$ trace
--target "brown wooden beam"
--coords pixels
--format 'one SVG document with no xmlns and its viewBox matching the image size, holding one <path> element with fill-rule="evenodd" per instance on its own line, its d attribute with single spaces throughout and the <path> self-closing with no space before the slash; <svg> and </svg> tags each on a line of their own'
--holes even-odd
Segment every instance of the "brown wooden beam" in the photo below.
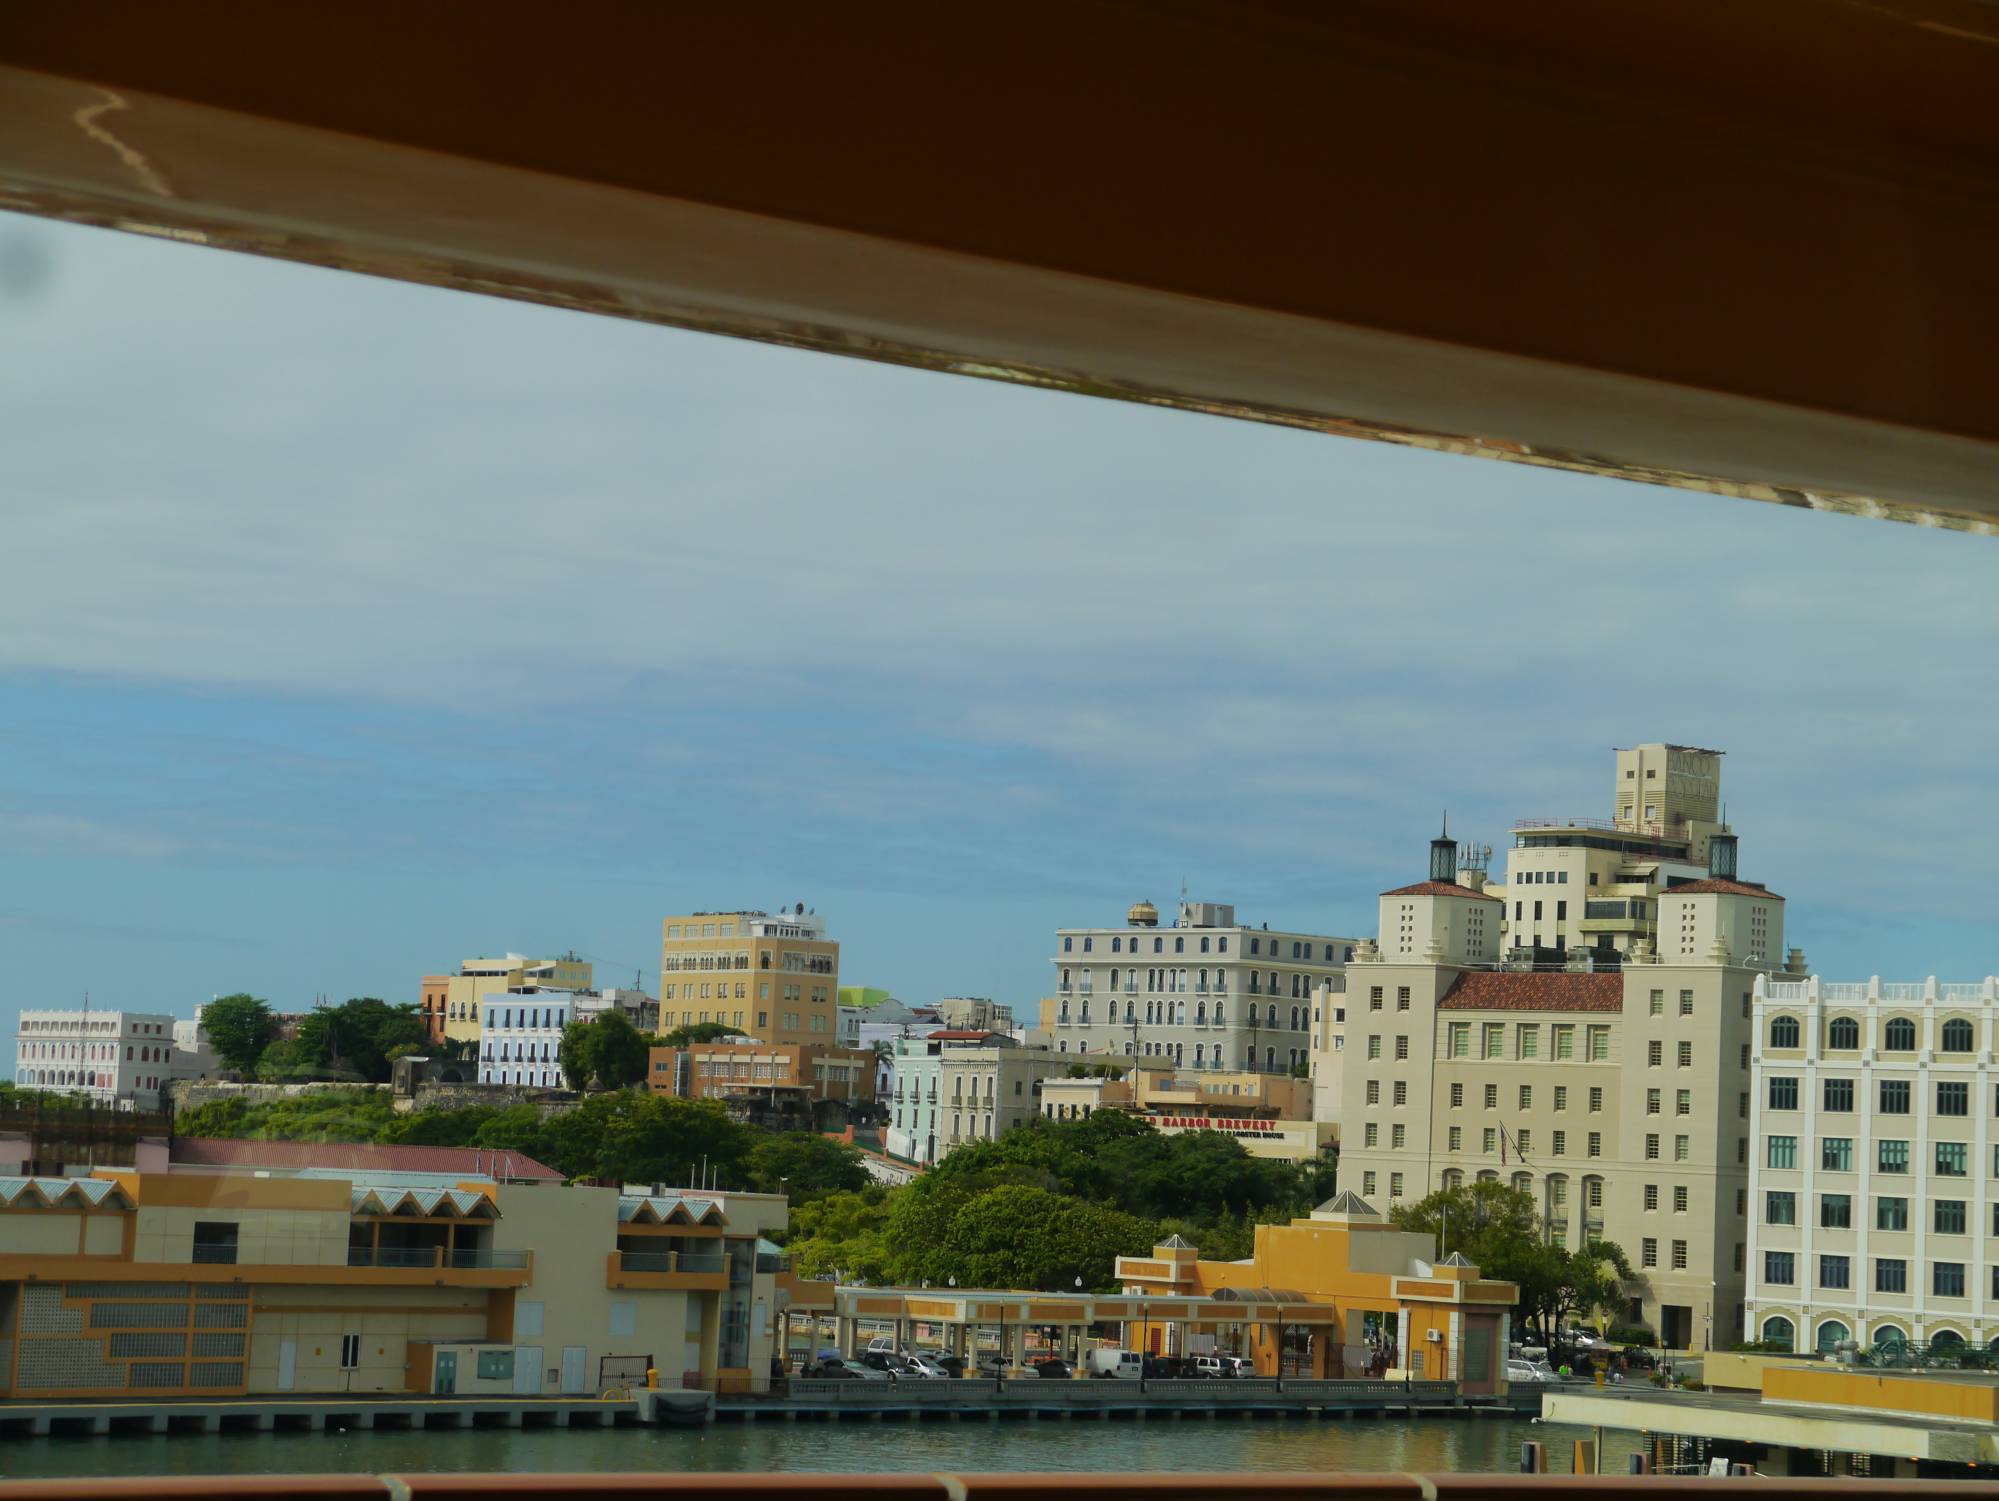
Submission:
<svg viewBox="0 0 1999 1501">
<path fill-rule="evenodd" d="M 1608 7 L 1572 0 L 1509 8 L 1431 0 L 1035 0 L 712 6 L 632 0 L 564 10 L 453 0 L 278 6 L 101 0 L 90 6 L 15 7 L 0 30 L 0 206 L 403 278 L 969 374 L 1811 505 L 1980 529 L 1999 519 L 1999 407 L 1991 399 L 1999 326 L 1999 15 L 1974 0 L 1761 0 L 1754 6 Z"/>
</svg>

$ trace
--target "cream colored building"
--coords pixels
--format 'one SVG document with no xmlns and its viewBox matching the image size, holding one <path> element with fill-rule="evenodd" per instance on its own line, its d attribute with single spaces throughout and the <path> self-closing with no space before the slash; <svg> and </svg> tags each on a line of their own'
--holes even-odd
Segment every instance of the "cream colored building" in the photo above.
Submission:
<svg viewBox="0 0 1999 1501">
<path fill-rule="evenodd" d="M 531 990 L 588 991 L 593 983 L 593 965 L 572 953 L 548 960 L 511 953 L 498 958 L 476 958 L 464 960 L 458 974 L 425 976 L 421 985 L 421 1007 L 429 1035 L 459 1041 L 478 1041 L 481 1036 L 482 1002 L 493 995 Z"/>
<path fill-rule="evenodd" d="M 1753 990 L 1783 943 L 1783 899 L 1734 875 L 1735 839 L 1716 834 L 1710 854 L 1715 874 L 1662 894 L 1660 923 L 1671 949 L 1656 955 L 1641 941 L 1622 969 L 1592 970 L 1584 957 L 1556 971 L 1496 965 L 1497 900 L 1456 883 L 1454 846 L 1433 840 L 1431 880 L 1382 895 L 1382 942 L 1358 952 L 1348 969 L 1341 1108 L 1341 1185 L 1388 1209 L 1453 1183 L 1500 1178 L 1532 1193 L 1552 1236 L 1571 1246 L 1595 1236 L 1620 1244 L 1635 1267 L 1625 1314 L 1678 1348 L 1709 1348 L 1737 1340 L 1744 1315 Z"/>
<path fill-rule="evenodd" d="M 1834 983 L 1815 977 L 1764 981 L 1755 988 L 1748 1323 L 1751 1336 L 1824 1352 L 1849 1339 L 1864 1347 L 1901 1343 L 1988 1348 L 1999 1342 L 1999 980 Z"/>
<path fill-rule="evenodd" d="M 722 1024 L 767 1043 L 835 1043 L 838 1039 L 839 944 L 828 937 L 825 919 L 802 910 L 771 915 L 760 911 L 708 912 L 666 918 L 663 923 L 660 1011 L 663 1032 L 698 1024 Z"/>
<path fill-rule="evenodd" d="M 425 1174 L 354 1177 L 109 1171 L 88 1178 L 0 1180 L 0 1395 L 21 1398 L 500 1390 L 581 1394 L 642 1379 L 649 1363 L 667 1384 L 747 1391 L 767 1389 L 773 1321 L 779 1310 L 778 1256 L 760 1236 L 785 1224 L 783 1199 L 762 1195 L 664 1194 L 467 1179 L 453 1187 Z"/>
<path fill-rule="evenodd" d="M 1041 1115 L 1050 1120 L 1078 1120 L 1106 1108 L 1124 1110 L 1168 1136 L 1207 1129 L 1231 1136 L 1252 1156 L 1295 1162 L 1315 1159 L 1335 1138 L 1336 1122 L 1316 1123 L 1312 1116 L 1313 1087 L 1310 1081 L 1257 1071 L 1196 1073 L 1139 1065 L 1116 1078 L 1052 1076 L 1042 1082 Z"/>
<path fill-rule="evenodd" d="M 1047 1081 L 1064 1075 L 1074 1059 L 1040 1048 L 1022 1046 L 1003 1033 L 938 1031 L 924 1037 L 899 1039 L 894 1045 L 896 1060 L 892 1093 L 883 1102 L 889 1114 L 888 1149 L 892 1155 L 923 1164 L 940 1161 L 959 1145 L 996 1136 L 1040 1113 L 1041 1095 Z"/>
<path fill-rule="evenodd" d="M 1343 1095 L 1343 1054 L 1346 1013 L 1345 975 L 1336 980 L 1329 980 L 1314 989 L 1312 999 L 1314 1028 L 1309 1065 L 1312 1088 L 1312 1120 L 1331 1127 L 1336 1142 Z"/>
<path fill-rule="evenodd" d="M 1151 902 L 1134 904 L 1123 927 L 1058 929 L 1054 994 L 1041 1000 L 1038 1026 L 1028 1040 L 1067 1053 L 1169 1061 L 1176 1069 L 1299 1072 L 1308 1066 L 1313 1037 L 1312 992 L 1340 975 L 1357 939 L 1268 930 L 1237 922 L 1233 905 L 1182 901 L 1174 925 L 1164 929 Z"/>
<path fill-rule="evenodd" d="M 1720 782 L 1722 752 L 1664 743 L 1652 743 L 1615 751 L 1613 817 L 1534 818 L 1515 821 L 1505 884 L 1491 883 L 1484 888 L 1506 902 L 1502 925 L 1505 946 L 1557 950 L 1608 948 L 1622 953 L 1644 938 L 1661 947 L 1659 897 L 1664 890 L 1705 877 L 1709 836 L 1721 831 Z"/>
</svg>

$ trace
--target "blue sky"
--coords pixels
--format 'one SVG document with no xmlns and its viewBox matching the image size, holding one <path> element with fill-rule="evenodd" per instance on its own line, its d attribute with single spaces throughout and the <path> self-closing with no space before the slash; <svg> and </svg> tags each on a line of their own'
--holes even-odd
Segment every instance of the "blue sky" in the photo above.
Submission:
<svg viewBox="0 0 1999 1501">
<path fill-rule="evenodd" d="M 1376 892 L 1416 875 L 1443 806 L 1456 833 L 1502 845 L 1514 817 L 1608 813 L 1611 746 L 1661 738 L 1720 747 L 1746 873 L 1790 897 L 1790 936 L 1827 975 L 1973 978 L 1999 968 L 1982 852 L 1999 810 L 1990 749 L 1999 726 L 1999 552 L 1987 541 L 911 372 L 0 215 L 0 538 L 0 927 L 12 964 L 1 1007 L 95 1003 L 186 1012 L 211 993 L 246 988 L 290 1007 L 320 994 L 414 998 L 418 977 L 481 951 L 580 949 L 611 979 L 656 981 L 658 919 L 668 911 L 807 901 L 844 942 L 843 977 L 916 999 L 970 992 L 1026 1003 L 1041 992 L 1057 924 L 1112 921 L 1136 898 L 1234 900 L 1245 919 L 1346 935 L 1373 932 Z"/>
</svg>

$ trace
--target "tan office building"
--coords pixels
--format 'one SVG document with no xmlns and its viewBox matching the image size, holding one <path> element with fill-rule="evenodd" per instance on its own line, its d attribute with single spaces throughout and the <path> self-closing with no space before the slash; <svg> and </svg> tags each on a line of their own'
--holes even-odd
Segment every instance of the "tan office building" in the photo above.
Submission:
<svg viewBox="0 0 1999 1501">
<path fill-rule="evenodd" d="M 1865 1347 L 1925 1343 L 1934 1351 L 1993 1348 L 1999 1336 L 1999 980 L 1835 983 L 1812 978 L 1771 980 L 1756 986 L 1749 1241 L 1751 1337 L 1827 1353 L 1849 1339 Z"/>
<path fill-rule="evenodd" d="M 1664 743 L 1652 743 L 1615 751 L 1613 817 L 1545 817 L 1516 820 L 1507 859 L 1507 882 L 1483 887 L 1506 902 L 1502 925 L 1505 947 L 1546 951 L 1590 948 L 1628 951 L 1642 938 L 1659 945 L 1659 898 L 1664 891 L 1705 877 L 1709 836 L 1721 831 L 1720 782 L 1722 752 Z"/>
<path fill-rule="evenodd" d="M 663 923 L 660 1011 L 662 1031 L 706 1023 L 726 1025 L 767 1043 L 836 1043 L 839 943 L 828 938 L 825 919 L 800 910 L 771 915 L 761 911 L 707 912 L 666 918 Z"/>
<path fill-rule="evenodd" d="M 1431 880 L 1382 895 L 1382 942 L 1362 948 L 1348 967 L 1341 1107 L 1342 1185 L 1383 1208 L 1414 1202 L 1439 1187 L 1482 1179 L 1501 1179 L 1532 1193 L 1551 1236 L 1571 1246 L 1595 1236 L 1620 1244 L 1635 1268 L 1625 1315 L 1677 1348 L 1709 1348 L 1741 1337 L 1746 1257 L 1752 992 L 1783 943 L 1783 899 L 1734 875 L 1735 839 L 1717 834 L 1710 843 L 1714 874 L 1662 894 L 1660 923 L 1670 942 L 1665 954 L 1640 941 L 1621 969 L 1592 970 L 1586 957 L 1555 971 L 1502 966 L 1495 951 L 1497 901 L 1456 882 L 1455 849 L 1448 840 L 1433 841 Z"/>
<path fill-rule="evenodd" d="M 874 1100 L 877 1062 L 873 1049 L 849 1049 L 826 1044 L 794 1043 L 774 1044 L 748 1040 L 721 1039 L 683 1049 L 658 1047 L 649 1050 L 648 1083 L 653 1092 L 679 1098 L 762 1099 L 774 1104 L 787 1103 L 802 1105 L 830 1101 L 858 1104 Z"/>
</svg>

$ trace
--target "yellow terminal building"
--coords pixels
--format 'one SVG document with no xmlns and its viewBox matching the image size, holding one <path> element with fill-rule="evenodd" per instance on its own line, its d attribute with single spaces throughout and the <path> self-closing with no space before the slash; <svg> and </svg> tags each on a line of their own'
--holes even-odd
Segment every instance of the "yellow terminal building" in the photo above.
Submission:
<svg viewBox="0 0 1999 1501">
<path fill-rule="evenodd" d="M 0 1179 L 0 1396 L 23 1400 L 307 1393 L 597 1394 L 611 1384 L 644 1384 L 649 1368 L 662 1386 L 742 1392 L 767 1388 L 780 1254 L 762 1235 L 786 1223 L 779 1196 L 690 1192 L 651 1194 L 496 1178 L 511 1164 L 467 1149 L 465 1173 L 336 1173 L 323 1170 L 99 1171 L 90 1176 Z"/>
</svg>

